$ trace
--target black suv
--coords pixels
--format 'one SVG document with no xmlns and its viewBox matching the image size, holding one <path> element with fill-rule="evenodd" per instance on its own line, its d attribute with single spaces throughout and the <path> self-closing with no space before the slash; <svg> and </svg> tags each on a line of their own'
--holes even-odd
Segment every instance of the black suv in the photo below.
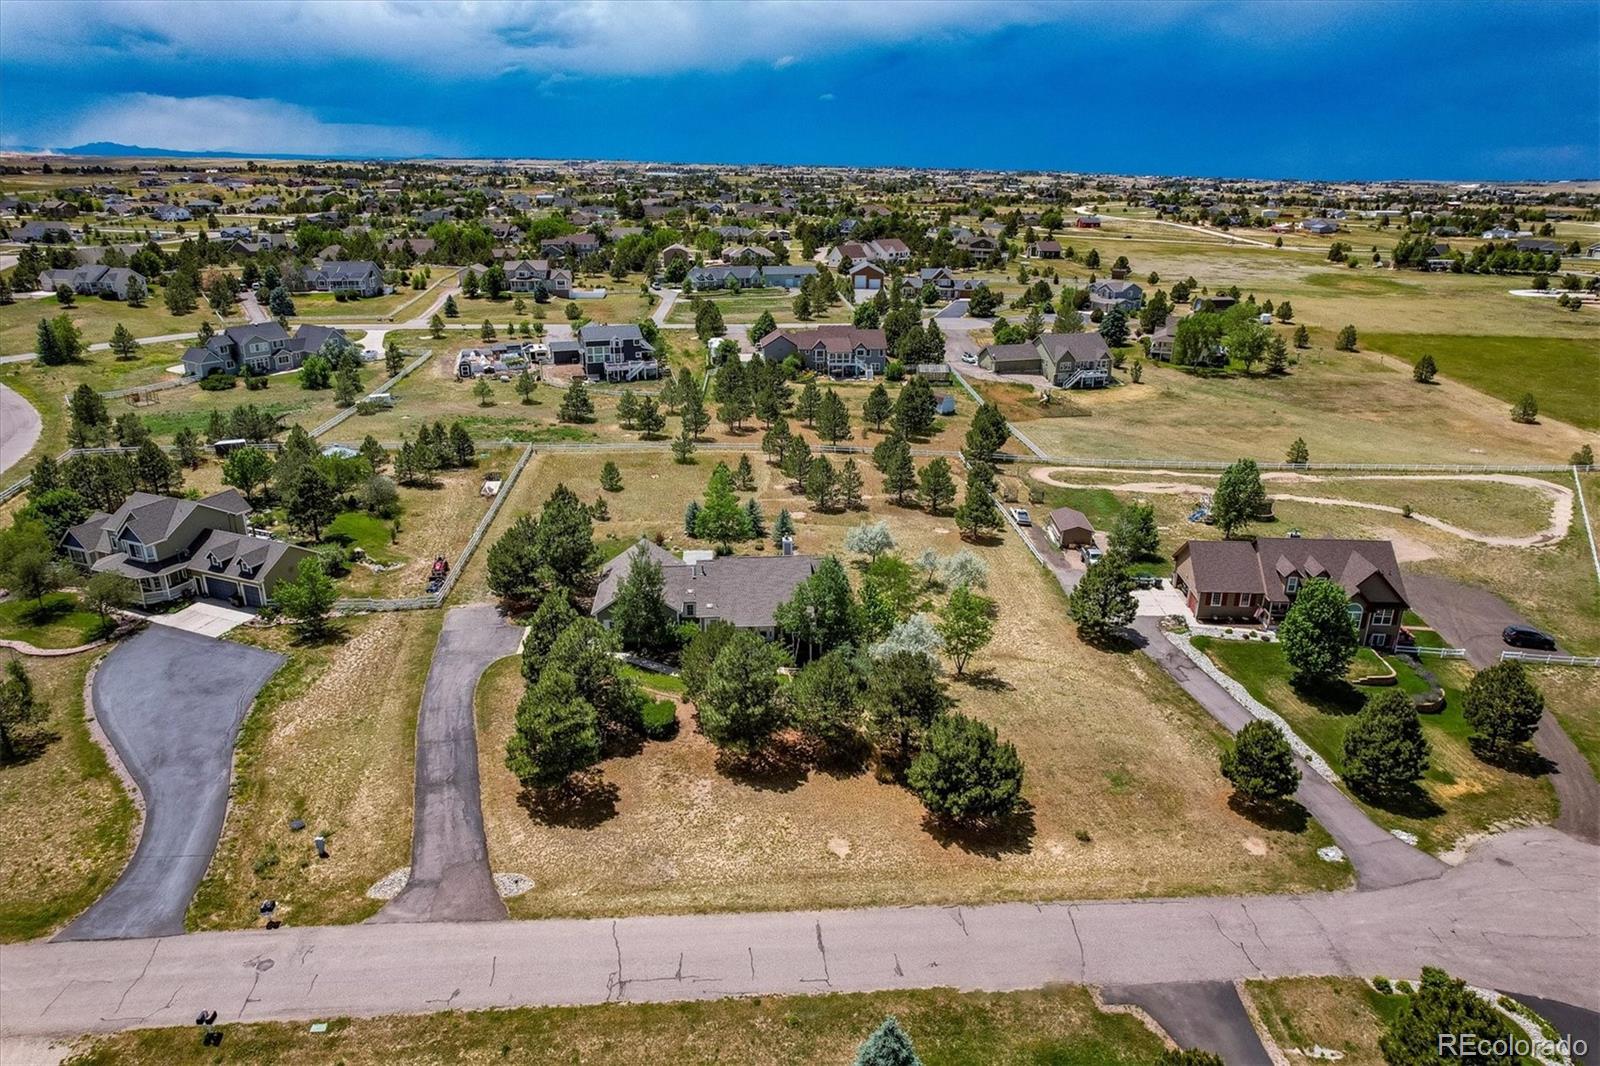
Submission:
<svg viewBox="0 0 1600 1066">
<path fill-rule="evenodd" d="M 1556 650 L 1556 642 L 1550 635 L 1529 626 L 1511 625 L 1504 629 L 1502 635 L 1503 642 L 1508 646 L 1552 651 Z"/>
</svg>

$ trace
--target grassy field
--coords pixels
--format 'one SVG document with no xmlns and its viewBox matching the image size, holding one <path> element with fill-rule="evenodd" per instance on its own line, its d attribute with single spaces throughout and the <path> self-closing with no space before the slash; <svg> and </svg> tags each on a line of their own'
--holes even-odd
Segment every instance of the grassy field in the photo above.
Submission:
<svg viewBox="0 0 1600 1066">
<path fill-rule="evenodd" d="M 1385 1025 L 1397 1015 L 1407 1000 L 1404 995 L 1379 993 L 1360 978 L 1326 977 L 1308 977 L 1270 981 L 1247 981 L 1245 990 L 1272 1039 L 1283 1052 L 1295 1048 L 1307 1056 L 1315 1046 L 1341 1052 L 1343 1066 L 1384 1066 L 1385 1060 L 1377 1044 Z"/>
<path fill-rule="evenodd" d="M 1380 806 L 1357 799 L 1378 824 L 1415 833 L 1424 849 L 1445 852 L 1464 837 L 1504 825 L 1546 822 L 1555 816 L 1554 791 L 1547 780 L 1502 769 L 1478 759 L 1467 744 L 1470 728 L 1462 716 L 1464 690 L 1472 671 L 1456 659 L 1428 663 L 1444 689 L 1447 703 L 1443 712 L 1419 716 L 1433 755 L 1419 795 Z M 1280 645 L 1196 638 L 1196 644 L 1256 698 L 1280 713 L 1300 736 L 1339 773 L 1343 773 L 1342 741 L 1369 690 L 1347 686 L 1332 695 L 1305 694 L 1290 685 Z M 1410 687 L 1417 686 L 1402 658 L 1389 659 Z"/>
<path fill-rule="evenodd" d="M 604 1006 L 447 1013 L 333 1021 L 325 1034 L 311 1034 L 304 1023 L 229 1024 L 222 1048 L 201 1050 L 195 1028 L 139 1029 L 85 1043 L 78 1064 L 272 1063 L 337 1062 L 355 1066 L 421 1062 L 463 1064 L 496 1062 L 605 1063 L 609 1066 L 654 1066 L 660 1062 L 793 1066 L 851 1061 L 858 1046 L 887 1015 L 895 1015 L 912 1038 L 921 1061 L 931 1066 L 1147 1066 L 1161 1053 L 1162 1043 L 1132 1015 L 1099 1012 L 1086 989 L 1052 986 L 1043 990 L 1002 993 L 963 993 L 942 989 L 864 994 L 745 998 L 669 1004 L 609 1004 Z"/>
<path fill-rule="evenodd" d="M 66 312 L 78 328 L 85 345 L 109 341 L 117 324 L 124 324 L 136 338 L 197 332 L 202 321 L 210 320 L 214 326 L 219 326 L 219 321 L 202 300 L 194 313 L 181 317 L 170 316 L 158 292 L 140 308 L 131 307 L 124 302 L 84 296 L 78 297 L 73 307 L 63 309 L 53 297 L 38 299 L 19 299 L 15 303 L 0 307 L 0 356 L 35 351 L 37 324 L 41 318 L 52 318 Z M 94 353 L 97 358 L 112 358 L 109 353 Z"/>
<path fill-rule="evenodd" d="M 225 414 L 238 405 L 253 404 L 281 418 L 284 426 L 299 424 L 309 430 L 340 411 L 333 389 L 308 390 L 300 388 L 297 372 L 270 375 L 267 389 L 252 391 L 240 386 L 228 390 L 210 391 L 191 385 L 149 394 L 149 402 L 134 409 L 142 416 L 147 427 L 158 440 L 170 440 L 180 429 L 187 428 L 203 434 L 211 411 L 220 410 Z M 362 394 L 368 392 L 388 377 L 382 363 L 363 364 L 359 372 Z M 114 416 L 120 409 L 114 401 L 111 406 Z"/>
<path fill-rule="evenodd" d="M 668 325 L 694 325 L 695 318 L 694 296 L 716 303 L 726 323 L 753 323 L 763 311 L 769 312 L 777 322 L 796 322 L 793 303 L 798 291 L 779 288 L 763 288 L 734 291 L 720 290 L 681 295 L 668 314 L 666 321 Z M 852 319 L 854 306 L 841 300 L 833 304 L 823 313 L 813 313 L 810 320 L 819 323 L 849 323 Z"/>
<path fill-rule="evenodd" d="M 1590 668 L 1528 665 L 1531 679 L 1544 695 L 1546 703 L 1546 713 L 1554 715 L 1566 733 L 1588 760 L 1596 775 L 1600 777 L 1600 670 Z"/>
<path fill-rule="evenodd" d="M 5 855 L 5 876 L 0 878 L 0 942 L 13 942 L 48 935 L 87 907 L 115 880 L 130 854 L 138 815 L 91 736 L 84 715 L 83 687 L 86 674 L 101 652 L 87 652 L 65 657 L 22 659 L 33 683 L 36 701 L 50 710 L 41 728 L 18 736 L 20 753 L 12 762 L 0 763 L 0 853 Z M 15 652 L 0 649 L 0 666 L 17 657 Z"/>
<path fill-rule="evenodd" d="M 1370 333 L 1362 338 L 1363 347 L 1379 350 L 1413 363 L 1425 354 L 1433 356 L 1441 377 L 1462 383 L 1501 400 L 1508 407 L 1530 391 L 1537 399 L 1541 414 L 1592 432 L 1600 428 L 1600 326 L 1582 338 L 1457 335 L 1409 333 Z"/>
<path fill-rule="evenodd" d="M 1004 587 L 998 633 L 975 666 L 992 672 L 984 682 L 952 684 L 963 710 L 988 720 L 1017 745 L 1028 768 L 1030 815 L 1010 840 L 965 843 L 931 833 L 913 795 L 869 773 L 783 772 L 772 779 L 750 780 L 725 774 L 684 707 L 679 737 L 606 760 L 601 771 L 616 794 L 578 820 L 541 822 L 520 805 L 520 787 L 503 766 L 503 749 L 522 684 L 512 660 L 493 667 L 477 694 L 485 820 L 494 868 L 533 876 L 539 889 L 508 902 L 514 916 L 810 907 L 987 899 L 1071 898 L 1316 888 L 1342 884 L 1349 871 L 1316 860 L 1314 849 L 1327 839 L 1318 828 L 1292 832 L 1264 828 L 1231 812 L 1216 760 L 1223 733 L 1206 714 L 1136 655 L 1099 652 L 1079 642 L 1065 618 L 1059 588 L 1011 538 L 978 550 L 995 569 L 990 588 Z M 681 534 L 681 505 L 703 490 L 710 463 L 682 468 L 658 456 L 617 455 L 625 489 L 607 497 L 612 517 L 597 533 L 623 541 L 659 532 L 673 550 L 700 545 Z M 808 553 L 840 552 L 844 530 L 869 515 L 817 515 L 758 463 L 758 498 L 769 517 L 786 506 L 796 517 L 798 550 Z M 542 501 L 559 481 L 586 499 L 599 494 L 596 456 L 546 454 L 529 466 L 500 522 Z M 908 558 L 928 546 L 947 553 L 959 546 L 951 521 L 878 503 L 870 514 L 887 516 Z M 475 559 L 463 587 L 480 587 L 483 563 Z"/>
<path fill-rule="evenodd" d="M 1140 385 L 1129 383 L 1126 369 L 1118 374 L 1120 386 L 1098 390 L 1074 390 L 1069 398 L 1073 409 L 1087 417 L 1038 418 L 1021 422 L 1015 390 L 1009 416 L 1048 454 L 1073 457 L 1231 459 L 1243 456 L 1281 462 L 1294 439 L 1305 439 L 1313 462 L 1477 463 L 1515 461 L 1563 463 L 1590 436 L 1559 422 L 1524 427 L 1510 421 L 1507 404 L 1451 381 L 1426 387 L 1412 381 L 1409 364 L 1365 354 L 1334 353 L 1320 341 L 1302 352 L 1288 375 L 1201 374 L 1147 360 Z"/>
<path fill-rule="evenodd" d="M 296 926 L 361 921 L 381 905 L 364 894 L 371 884 L 409 861 L 415 726 L 422 688 L 443 616 L 439 611 L 356 616 L 341 623 L 342 637 L 319 646 L 296 646 L 286 628 L 240 630 L 236 637 L 289 655 L 289 660 L 258 695 L 237 746 L 233 792 L 222 839 L 188 914 L 190 929 L 242 928 L 259 924 L 258 904 L 264 897 L 278 900 L 278 915 Z M 310 838 L 325 835 L 332 857 L 318 862 Z M 292 832 L 288 823 L 296 817 L 307 822 L 304 832 Z"/>
<path fill-rule="evenodd" d="M 42 604 L 30 599 L 21 600 L 13 598 L 0 602 L 0 638 L 23 641 L 36 647 L 53 649 L 77 647 L 97 639 L 106 628 L 105 620 L 93 611 L 82 609 L 76 596 L 69 592 L 61 591 L 45 595 Z"/>
<path fill-rule="evenodd" d="M 648 317 L 660 298 L 654 293 L 649 298 L 639 292 L 639 276 L 620 282 L 608 278 L 596 280 L 595 287 L 605 287 L 608 295 L 599 299 L 564 300 L 554 297 L 544 304 L 537 304 L 530 294 L 508 294 L 495 301 L 486 296 L 468 297 L 458 294 L 456 300 L 460 312 L 459 323 L 476 324 L 487 318 L 501 331 L 508 322 L 543 321 L 548 325 L 569 322 L 564 313 L 568 303 L 576 303 L 584 319 L 607 324 L 636 323 Z M 520 314 L 515 313 L 515 300 L 521 295 L 525 310 Z M 535 311 L 542 310 L 542 317 Z"/>
</svg>

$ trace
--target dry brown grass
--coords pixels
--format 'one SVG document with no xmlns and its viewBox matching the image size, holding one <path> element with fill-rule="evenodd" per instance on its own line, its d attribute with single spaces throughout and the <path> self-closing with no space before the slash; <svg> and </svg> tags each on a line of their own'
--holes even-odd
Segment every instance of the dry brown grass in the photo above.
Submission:
<svg viewBox="0 0 1600 1066">
<path fill-rule="evenodd" d="M 1577 667 L 1529 666 L 1531 678 L 1545 697 L 1547 713 L 1553 714 L 1588 760 L 1595 774 L 1600 777 L 1600 669 Z"/>
<path fill-rule="evenodd" d="M 537 820 L 519 804 L 519 785 L 503 767 L 503 750 L 522 683 L 512 660 L 494 667 L 478 693 L 485 817 L 494 867 L 532 876 L 539 888 L 510 903 L 514 916 L 800 907 L 1003 899 L 1141 896 L 1220 891 L 1304 890 L 1340 884 L 1345 874 L 1314 858 L 1323 833 L 1270 831 L 1231 812 L 1216 760 L 1223 732 L 1158 670 L 1137 655 L 1097 651 L 1081 643 L 1067 622 L 1059 589 L 1017 541 L 975 549 L 989 560 L 1002 605 L 996 640 L 974 665 L 990 673 L 986 684 L 954 683 L 963 710 L 987 720 L 1017 744 L 1028 769 L 1031 822 L 1008 842 L 959 843 L 931 832 L 913 795 L 866 772 L 839 775 L 803 769 L 756 780 L 726 774 L 686 713 L 680 737 L 603 763 L 603 778 L 616 791 L 577 825 Z M 662 528 L 681 547 L 681 507 L 703 485 L 709 466 L 684 469 L 657 458 L 652 482 L 645 457 L 631 457 L 609 531 L 630 536 Z M 840 551 L 844 530 L 866 515 L 817 515 L 765 471 L 758 493 L 769 516 L 785 505 L 797 514 L 801 552 Z M 960 545 L 950 520 L 874 503 L 872 517 L 887 515 L 907 557 L 929 546 L 948 553 Z M 517 492 L 540 501 L 560 479 L 587 497 L 599 456 L 545 456 Z"/>
<path fill-rule="evenodd" d="M 1319 1045 L 1343 1053 L 1345 1066 L 1383 1066 L 1385 1060 L 1377 1044 L 1386 1019 L 1404 1002 L 1403 997 L 1380 995 L 1359 978 L 1309 977 L 1269 981 L 1247 981 L 1246 992 L 1255 1005 L 1266 1028 L 1281 1050 L 1298 1049 L 1304 1053 Z"/>
<path fill-rule="evenodd" d="M 54 658 L 23 658 L 8 650 L 0 650 L 0 668 L 20 657 L 33 683 L 35 700 L 49 709 L 49 716 L 39 729 L 18 733 L 19 757 L 0 766 L 0 848 L 5 876 L 0 877 L 0 943 L 23 940 L 51 933 L 91 903 L 117 878 L 132 850 L 136 811 L 90 735 L 84 716 L 83 691 L 85 675 L 101 651 Z"/>
<path fill-rule="evenodd" d="M 247 927 L 258 923 L 257 904 L 266 897 L 278 900 L 278 915 L 295 925 L 360 921 L 380 906 L 363 894 L 374 881 L 409 862 L 415 725 L 423 684 L 443 617 L 440 611 L 372 615 L 344 621 L 342 641 L 310 647 L 296 645 L 286 628 L 235 631 L 246 641 L 286 653 L 290 659 L 259 694 L 239 740 L 232 800 L 221 842 L 190 909 L 188 925 L 196 929 Z M 332 858 L 316 860 L 310 838 L 325 834 Z M 292 832 L 287 823 L 297 817 L 307 822 L 304 832 Z"/>
</svg>

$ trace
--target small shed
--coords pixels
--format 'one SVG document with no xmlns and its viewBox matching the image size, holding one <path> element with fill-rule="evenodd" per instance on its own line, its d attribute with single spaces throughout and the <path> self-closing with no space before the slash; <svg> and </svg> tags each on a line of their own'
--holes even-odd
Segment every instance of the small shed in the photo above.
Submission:
<svg viewBox="0 0 1600 1066">
<path fill-rule="evenodd" d="M 1069 507 L 1061 507 L 1052 511 L 1048 517 L 1045 527 L 1046 533 L 1052 543 L 1059 548 L 1067 549 L 1093 543 L 1094 529 L 1092 524 L 1082 512 Z"/>
<path fill-rule="evenodd" d="M 956 405 L 955 396 L 948 394 L 942 394 L 935 397 L 936 409 L 937 414 L 945 416 L 953 416 L 956 412 Z"/>
</svg>

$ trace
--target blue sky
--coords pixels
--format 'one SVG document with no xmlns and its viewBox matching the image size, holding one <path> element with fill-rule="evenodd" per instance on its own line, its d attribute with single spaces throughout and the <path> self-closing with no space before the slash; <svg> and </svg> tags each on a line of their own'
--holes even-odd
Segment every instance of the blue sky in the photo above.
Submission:
<svg viewBox="0 0 1600 1066">
<path fill-rule="evenodd" d="M 458 3 L 52 2 L 7 0 L 0 28 L 0 145 L 60 147 L 101 140 L 179 149 L 374 155 L 414 154 L 980 167 L 1253 177 L 1548 179 L 1600 176 L 1600 5 L 1588 0 L 1243 3 L 1169 0 L 1080 3 L 893 2 L 464 4 Z"/>
</svg>

